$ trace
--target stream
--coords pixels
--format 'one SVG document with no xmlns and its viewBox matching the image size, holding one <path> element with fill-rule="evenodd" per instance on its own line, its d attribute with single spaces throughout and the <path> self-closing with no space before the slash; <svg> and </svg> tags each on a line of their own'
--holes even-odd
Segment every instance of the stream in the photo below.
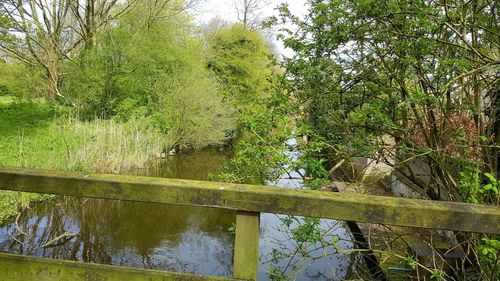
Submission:
<svg viewBox="0 0 500 281">
<path fill-rule="evenodd" d="M 5 252 L 44 257 L 142 268 L 230 277 L 232 273 L 232 260 L 234 236 L 229 229 L 234 225 L 236 213 L 230 210 L 135 202 L 64 197 L 59 197 L 51 201 L 34 204 L 31 209 L 21 214 L 17 221 L 0 227 L 0 252 Z M 366 270 L 361 255 L 355 254 L 337 253 L 333 246 L 322 247 L 321 243 L 300 248 L 309 255 L 305 258 L 296 253 L 297 243 L 289 238 L 292 234 L 282 223 L 286 216 L 263 213 L 261 217 L 259 254 L 261 255 L 259 266 L 258 280 L 270 280 L 267 273 L 272 252 L 275 248 L 294 257 L 284 259 L 275 264 L 279 268 L 287 268 L 286 273 L 291 273 L 294 266 L 304 268 L 292 279 L 299 280 L 341 280 L 358 278 Z M 156 160 L 144 169 L 136 169 L 126 173 L 134 175 L 201 180 L 207 180 L 210 174 L 218 174 L 224 162 L 231 158 L 231 151 L 213 148 L 200 151 L 179 153 L 164 160 Z M 326 238 L 338 241 L 336 248 L 343 250 L 353 249 L 352 236 L 342 223 L 332 220 L 320 220 L 321 230 Z M 290 171 L 279 182 L 267 184 L 301 189 L 302 183 L 298 175 Z M 42 247 L 45 243 L 66 232 L 78 235 L 58 245 Z M 300 218 L 291 224 L 292 228 L 301 222 Z"/>
</svg>

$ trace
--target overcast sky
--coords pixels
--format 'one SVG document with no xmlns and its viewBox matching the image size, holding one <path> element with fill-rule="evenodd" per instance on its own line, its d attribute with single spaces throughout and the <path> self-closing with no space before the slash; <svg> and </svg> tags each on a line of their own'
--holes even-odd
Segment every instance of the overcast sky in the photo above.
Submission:
<svg viewBox="0 0 500 281">
<path fill-rule="evenodd" d="M 202 2 L 195 10 L 195 21 L 200 25 L 208 22 L 213 18 L 218 17 L 230 22 L 236 22 L 238 19 L 237 12 L 235 6 L 235 2 L 242 2 L 242 0 L 202 0 Z M 307 9 L 304 6 L 307 0 L 266 0 L 262 3 L 270 3 L 263 6 L 260 14 L 261 18 L 277 15 L 276 7 L 282 3 L 288 3 L 289 7 L 293 14 L 298 15 L 303 15 Z M 287 55 L 291 54 L 290 50 L 285 50 L 280 42 L 274 42 L 277 50 L 280 54 Z"/>
</svg>

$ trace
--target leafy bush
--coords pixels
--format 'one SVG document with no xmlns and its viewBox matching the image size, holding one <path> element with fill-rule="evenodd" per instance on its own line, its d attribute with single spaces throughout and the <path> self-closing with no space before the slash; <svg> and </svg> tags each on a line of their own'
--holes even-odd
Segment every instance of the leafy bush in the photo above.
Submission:
<svg viewBox="0 0 500 281">
<path fill-rule="evenodd" d="M 234 116 L 230 99 L 224 99 L 220 92 L 220 85 L 206 68 L 202 52 L 203 45 L 200 39 L 185 31 L 174 28 L 173 23 L 167 22 L 158 23 L 138 33 L 130 19 L 124 19 L 120 24 L 109 28 L 99 36 L 99 45 L 95 50 L 82 53 L 79 65 L 68 65 L 66 78 L 63 89 L 79 109 L 85 119 L 91 119 L 96 116 L 104 118 L 116 117 L 122 120 L 147 117 L 155 126 L 165 134 L 165 142 L 166 146 L 199 147 L 222 143 L 232 136 L 235 124 Z"/>
<path fill-rule="evenodd" d="M 229 27 L 220 29 L 213 34 L 209 36 L 208 62 L 208 66 L 223 83 L 225 95 L 234 99 L 239 109 L 251 108 L 255 101 L 265 96 L 271 86 L 270 79 L 273 73 L 273 63 L 270 52 L 261 36 L 258 32 L 247 29 L 242 25 L 236 24 Z"/>
<path fill-rule="evenodd" d="M 206 70 L 198 68 L 193 70 L 189 73 L 180 73 L 165 83 L 163 90 L 159 97 L 159 106 L 158 110 L 162 124 L 167 135 L 167 139 L 182 147 L 190 147 L 199 148 L 211 145 L 222 144 L 233 137 L 236 125 L 236 121 L 234 117 L 235 110 L 233 105 L 221 95 L 218 84 L 215 79 L 206 75 Z"/>
<path fill-rule="evenodd" d="M 42 73 L 40 69 L 15 62 L 4 62 L 0 61 L 0 96 L 5 95 L 15 96 L 24 99 L 33 99 L 31 98 L 42 96 L 46 88 Z"/>
<path fill-rule="evenodd" d="M 466 166 L 465 170 L 460 173 L 460 191 L 462 196 L 466 201 L 470 203 L 481 204 L 487 203 L 499 205 L 500 203 L 499 182 L 493 174 L 487 173 L 482 174 L 482 173 L 478 168 L 474 167 Z"/>
<path fill-rule="evenodd" d="M 492 278 L 489 280 L 500 280 L 499 260 L 500 246 L 500 239 L 495 239 L 486 237 L 481 240 L 481 243 L 477 247 L 479 255 L 480 264 L 483 270 L 483 272 L 486 276 Z"/>
</svg>

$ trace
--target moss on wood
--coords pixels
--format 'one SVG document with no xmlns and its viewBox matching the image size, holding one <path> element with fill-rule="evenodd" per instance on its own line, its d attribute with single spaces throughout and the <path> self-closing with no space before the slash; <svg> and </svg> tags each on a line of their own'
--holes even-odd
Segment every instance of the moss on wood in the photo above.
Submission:
<svg viewBox="0 0 500 281">
<path fill-rule="evenodd" d="M 223 183 L 135 176 L 82 173 L 14 168 L 0 168 L 0 189 L 74 196 L 161 203 L 201 206 L 231 209 L 243 211 L 298 215 L 334 219 L 428 228 L 500 234 L 500 206 L 479 205 L 378 196 L 291 189 L 265 186 Z"/>
<path fill-rule="evenodd" d="M 187 281 L 214 281 L 237 280 L 221 277 L 214 277 L 189 274 L 140 269 L 88 263 L 50 259 L 45 259 L 27 256 L 12 254 L 0 253 L 0 281 L 105 281 Z"/>
</svg>

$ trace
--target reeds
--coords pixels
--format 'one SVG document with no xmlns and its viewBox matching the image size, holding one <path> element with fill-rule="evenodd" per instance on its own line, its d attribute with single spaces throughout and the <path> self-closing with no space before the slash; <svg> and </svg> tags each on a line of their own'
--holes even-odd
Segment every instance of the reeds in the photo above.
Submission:
<svg viewBox="0 0 500 281">
<path fill-rule="evenodd" d="M 67 169 L 74 170 L 80 170 L 107 173 L 116 173 L 133 168 L 142 168 L 148 160 L 161 152 L 163 141 L 163 136 L 154 129 L 141 123 L 141 120 L 132 120 L 125 123 L 118 122 L 114 120 L 106 120 L 98 119 L 88 122 L 83 122 L 73 117 L 69 117 L 59 122 L 55 122 L 49 129 L 50 132 L 62 139 L 65 147 L 64 160 L 67 164 Z"/>
</svg>

